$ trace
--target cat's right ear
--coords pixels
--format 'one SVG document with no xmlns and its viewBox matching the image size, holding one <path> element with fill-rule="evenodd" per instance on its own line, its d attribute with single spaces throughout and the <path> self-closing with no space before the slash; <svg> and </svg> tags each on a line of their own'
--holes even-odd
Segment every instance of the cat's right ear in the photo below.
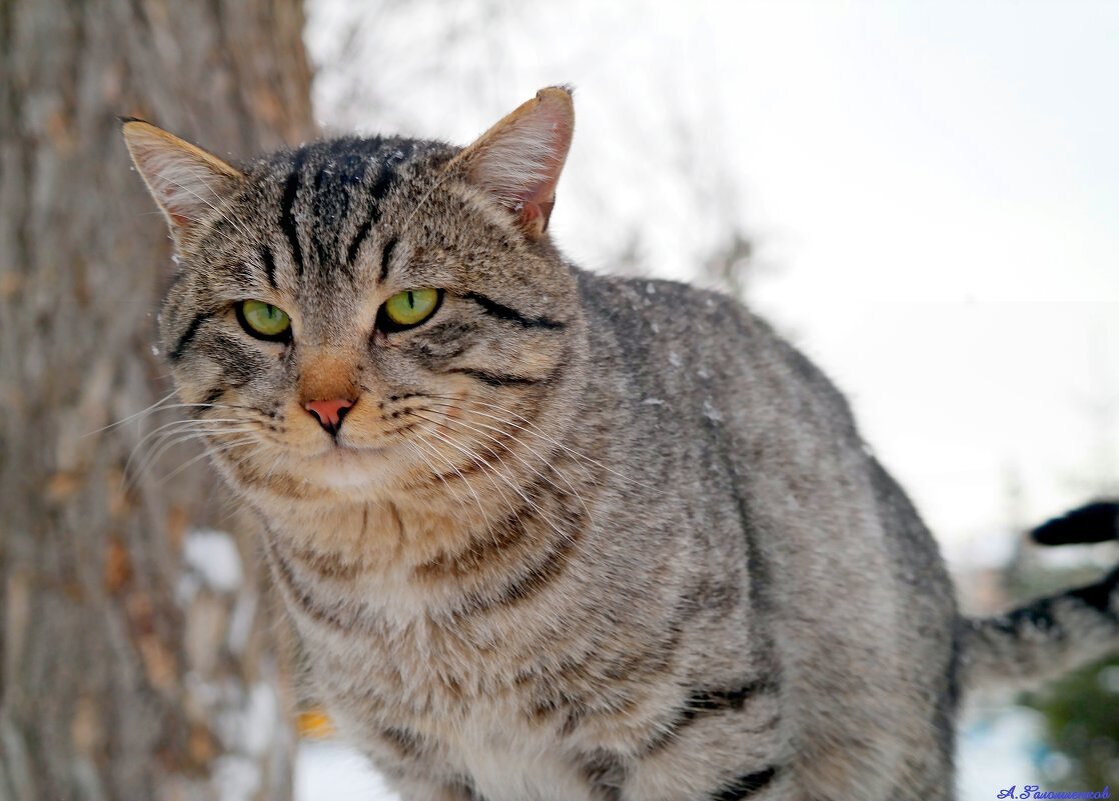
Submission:
<svg viewBox="0 0 1119 801">
<path fill-rule="evenodd" d="M 134 164 L 166 218 L 176 242 L 230 196 L 243 180 L 244 176 L 232 166 L 192 144 L 145 121 L 127 118 L 122 120 L 122 133 Z"/>
<path fill-rule="evenodd" d="M 486 191 L 511 213 L 519 226 L 531 239 L 543 237 L 555 200 L 555 190 L 571 143 L 574 125 L 574 112 L 570 88 L 557 86 L 543 89 L 531 100 L 525 103 L 497 123 L 455 158 L 451 165 L 463 165 L 469 180 Z"/>
</svg>

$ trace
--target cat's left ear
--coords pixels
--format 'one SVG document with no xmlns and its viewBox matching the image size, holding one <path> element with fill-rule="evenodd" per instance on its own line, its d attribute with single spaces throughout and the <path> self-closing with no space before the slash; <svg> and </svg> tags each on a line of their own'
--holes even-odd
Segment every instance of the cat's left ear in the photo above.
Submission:
<svg viewBox="0 0 1119 801">
<path fill-rule="evenodd" d="M 186 141 L 142 120 L 124 119 L 122 132 L 134 164 L 166 218 L 176 241 L 216 209 L 234 192 L 244 179 L 242 173 L 222 160 Z"/>
<path fill-rule="evenodd" d="M 468 180 L 486 190 L 513 214 L 519 226 L 530 238 L 537 239 L 544 235 L 555 200 L 555 190 L 571 143 L 574 125 L 574 112 L 570 89 L 566 87 L 549 87 L 538 92 L 535 98 L 525 103 L 501 120 L 455 158 L 453 163 L 465 166 Z"/>
</svg>

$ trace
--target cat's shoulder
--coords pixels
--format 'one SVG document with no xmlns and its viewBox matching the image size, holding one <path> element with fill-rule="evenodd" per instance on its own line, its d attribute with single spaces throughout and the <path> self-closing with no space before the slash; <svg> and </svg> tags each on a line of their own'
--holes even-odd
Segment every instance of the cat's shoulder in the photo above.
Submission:
<svg viewBox="0 0 1119 801">
<path fill-rule="evenodd" d="M 608 325 L 626 354 L 649 364 L 707 361 L 718 366 L 718 372 L 731 377 L 731 385 L 757 389 L 763 375 L 784 391 L 810 396 L 832 416 L 854 430 L 851 412 L 847 400 L 824 371 L 763 319 L 738 300 L 722 292 L 670 280 L 579 273 L 584 308 L 594 331 L 596 325 Z"/>
<path fill-rule="evenodd" d="M 737 329 L 744 333 L 756 329 L 764 329 L 767 334 L 770 328 L 735 299 L 721 292 L 671 280 L 639 277 L 605 275 L 579 270 L 578 275 L 583 304 L 593 313 L 605 314 L 620 320 L 629 319 L 653 325 L 657 333 L 665 327 L 684 329 L 709 326 L 725 330 Z"/>
</svg>

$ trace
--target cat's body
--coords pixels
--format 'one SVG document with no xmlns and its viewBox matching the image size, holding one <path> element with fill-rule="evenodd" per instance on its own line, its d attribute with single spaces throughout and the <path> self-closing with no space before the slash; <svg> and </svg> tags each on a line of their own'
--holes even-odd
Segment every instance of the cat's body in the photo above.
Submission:
<svg viewBox="0 0 1119 801">
<path fill-rule="evenodd" d="M 688 801 L 952 798 L 953 723 L 960 678 L 1020 657 L 1023 628 L 1037 629 L 1036 615 L 978 624 L 960 619 L 935 544 L 906 498 L 864 447 L 843 398 L 811 364 L 734 301 L 679 284 L 596 277 L 564 262 L 543 232 L 571 130 L 569 96 L 547 89 L 465 150 L 406 140 L 350 140 L 314 145 L 252 164 L 243 174 L 141 122 L 125 127 L 133 156 L 172 224 L 185 267 L 163 308 L 163 333 L 183 401 L 198 404 L 218 466 L 266 522 L 265 552 L 303 642 L 317 692 L 345 734 L 374 759 L 408 801 Z M 1051 600 L 1046 635 L 1074 626 L 1115 635 L 1113 577 L 1100 598 Z M 391 299 L 436 288 L 439 300 L 417 324 L 385 321 Z M 290 327 L 267 338 L 244 321 L 247 298 L 288 312 Z"/>
<path fill-rule="evenodd" d="M 898 797 L 899 781 L 940 798 L 951 752 L 953 597 L 930 537 L 861 444 L 842 400 L 819 374 L 760 323 L 724 297 L 669 283 L 607 279 L 578 273 L 587 334 L 586 381 L 571 404 L 576 424 L 518 454 L 500 453 L 542 515 L 504 485 L 473 482 L 484 504 L 519 521 L 476 530 L 471 542 L 431 554 L 408 543 L 422 539 L 427 516 L 356 507 L 329 519 L 274 523 L 273 563 L 303 634 L 320 690 L 347 733 L 418 779 L 437 765 L 448 786 L 468 776 L 484 799 L 608 799 L 610 782 L 621 782 L 625 799 L 707 798 L 750 777 L 773 786 L 763 797 L 788 797 L 794 773 L 813 784 L 812 798 Z M 359 577 L 344 565 L 362 559 L 371 530 L 393 558 Z M 353 531 L 352 547 L 317 546 Z M 286 546 L 298 536 L 312 553 Z M 604 467 L 625 464 L 624 475 Z"/>
</svg>

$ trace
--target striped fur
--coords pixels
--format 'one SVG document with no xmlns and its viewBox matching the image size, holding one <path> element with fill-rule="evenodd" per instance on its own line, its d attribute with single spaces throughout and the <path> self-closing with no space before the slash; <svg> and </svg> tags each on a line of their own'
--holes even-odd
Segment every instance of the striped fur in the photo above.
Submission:
<svg viewBox="0 0 1119 801">
<path fill-rule="evenodd" d="M 672 283 L 595 276 L 565 262 L 544 231 L 572 128 L 570 97 L 552 88 L 515 111 L 465 151 L 436 142 L 383 138 L 324 141 L 231 167 L 145 123 L 127 122 L 124 135 L 158 202 L 206 197 L 169 215 L 182 266 L 161 310 L 162 335 L 178 388 L 227 480 L 266 523 L 265 554 L 303 642 L 315 688 L 344 733 L 373 759 L 408 801 L 808 801 L 952 797 L 952 745 L 960 669 L 1012 656 L 1021 622 L 963 622 L 935 544 L 905 496 L 865 448 L 843 398 L 819 371 L 749 312 L 722 296 Z M 432 319 L 408 330 L 378 326 L 387 297 L 424 286 L 443 291 Z M 246 298 L 274 304 L 292 316 L 291 341 L 262 341 L 242 330 L 232 308 Z M 1051 604 L 1047 626 L 1097 631 L 1085 619 L 1098 594 Z M 355 401 L 335 435 L 328 435 L 302 404 L 334 396 Z M 1113 596 L 1105 594 L 1095 617 L 1115 616 Z"/>
</svg>

